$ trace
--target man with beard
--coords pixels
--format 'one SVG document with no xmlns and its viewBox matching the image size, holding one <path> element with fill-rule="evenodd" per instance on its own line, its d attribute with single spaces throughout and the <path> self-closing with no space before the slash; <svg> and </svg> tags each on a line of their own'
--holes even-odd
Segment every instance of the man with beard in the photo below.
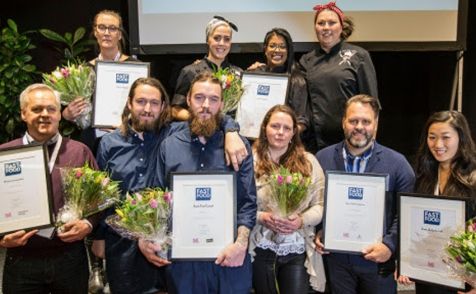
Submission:
<svg viewBox="0 0 476 294">
<path fill-rule="evenodd" d="M 136 191 L 147 187 L 147 172 L 149 163 L 158 143 L 167 135 L 175 130 L 176 126 L 164 125 L 167 121 L 167 109 L 169 102 L 165 89 L 159 81 L 153 78 L 138 78 L 131 86 L 126 107 L 124 108 L 121 127 L 108 134 L 104 135 L 100 143 L 97 154 L 97 159 L 100 169 L 107 171 L 113 180 L 120 180 L 120 187 L 124 194 L 128 191 Z M 139 250 L 138 242 L 123 238 L 103 222 L 94 237 L 93 252 L 98 256 L 107 260 L 106 272 L 111 293 L 154 293 L 162 289 L 164 284 L 161 278 L 161 270 L 145 258 Z M 113 214 L 113 209 L 109 209 L 107 215 Z M 159 135 L 156 134 L 155 129 L 160 129 Z"/>
<path fill-rule="evenodd" d="M 170 172 L 223 171 L 231 170 L 227 167 L 223 154 L 224 134 L 216 127 L 220 124 L 221 116 L 220 112 L 223 103 L 221 83 L 207 71 L 198 75 L 192 82 L 191 87 L 187 95 L 187 102 L 191 115 L 186 128 L 170 136 L 161 143 L 157 160 L 155 184 L 164 188 L 169 187 L 168 179 Z M 238 235 L 235 242 L 224 248 L 215 261 L 175 261 L 167 267 L 167 283 L 169 293 L 249 293 L 251 288 L 251 266 L 250 257 L 247 251 L 249 231 L 254 227 L 256 216 L 256 191 L 252 158 L 249 154 L 243 161 L 237 174 L 237 229 Z"/>
<path fill-rule="evenodd" d="M 384 233 L 381 242 L 377 242 L 364 249 L 360 255 L 333 253 L 326 256 L 330 284 L 332 293 L 396 293 L 396 283 L 393 276 L 395 268 L 395 257 L 397 242 L 396 192 L 411 192 L 415 181 L 414 172 L 404 156 L 391 149 L 378 144 L 375 140 L 377 130 L 379 113 L 379 103 L 375 98 L 365 95 L 357 95 L 347 101 L 342 124 L 345 137 L 344 141 L 328 147 L 316 153 L 318 160 L 324 170 L 339 170 L 357 173 L 376 173 L 388 175 L 385 204 Z M 316 250 L 322 254 L 324 249 L 318 233 L 316 239 Z"/>
<path fill-rule="evenodd" d="M 98 148 L 97 159 L 100 168 L 109 172 L 112 179 L 120 181 L 123 193 L 137 191 L 148 187 L 150 183 L 150 178 L 153 174 L 150 164 L 156 157 L 158 144 L 170 135 L 186 127 L 186 123 L 170 123 L 169 110 L 169 99 L 163 86 L 156 78 L 139 78 L 131 86 L 127 103 L 122 116 L 122 123 L 120 128 L 104 136 Z M 102 223 L 95 235 L 96 240 L 93 245 L 93 252 L 100 257 L 106 257 L 108 282 L 112 293 L 154 293 L 164 288 L 165 284 L 162 277 L 163 270 L 158 268 L 168 263 L 153 254 L 147 255 L 146 251 L 151 245 L 141 241 L 137 242 L 121 237 L 109 227 Z M 236 165 L 245 155 L 246 150 L 240 137 L 232 132 L 226 132 L 227 144 L 233 144 L 235 154 L 231 148 L 226 148 L 229 156 Z M 237 126 L 230 118 L 219 127 L 235 130 Z M 109 214 L 114 213 L 111 208 Z M 237 137 L 233 141 L 233 136 Z"/>
<path fill-rule="evenodd" d="M 84 237 L 90 233 L 96 217 L 86 219 L 71 221 L 64 225 L 64 231 L 56 234 L 51 240 L 37 235 L 38 230 L 32 230 L 28 232 L 22 230 L 3 236 L 0 240 L 0 247 L 8 248 L 3 273 L 3 293 L 88 293 L 88 261 L 83 241 Z M 23 137 L 1 145 L 0 149 L 34 143 L 46 144 L 48 149 L 49 171 L 51 175 L 53 211 L 56 215 L 64 203 L 60 170 L 66 167 L 80 167 L 87 163 L 93 168 L 97 168 L 93 155 L 86 146 L 79 142 L 61 137 L 58 128 L 61 117 L 59 96 L 49 86 L 42 84 L 34 84 L 27 87 L 20 96 L 21 119 L 27 124 L 27 132 Z"/>
</svg>

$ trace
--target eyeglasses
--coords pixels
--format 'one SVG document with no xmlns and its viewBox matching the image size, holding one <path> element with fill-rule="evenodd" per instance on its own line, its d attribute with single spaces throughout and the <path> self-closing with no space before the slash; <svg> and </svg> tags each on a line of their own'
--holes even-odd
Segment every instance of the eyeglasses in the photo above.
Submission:
<svg viewBox="0 0 476 294">
<path fill-rule="evenodd" d="M 279 49 L 283 51 L 287 50 L 287 46 L 284 44 L 278 44 L 272 43 L 268 45 L 268 48 L 272 50 L 275 50 Z"/>
<path fill-rule="evenodd" d="M 115 33 L 119 31 L 119 29 L 118 27 L 113 25 L 109 26 L 104 25 L 102 24 L 98 24 L 100 25 L 96 25 L 96 29 L 101 33 L 105 33 L 107 29 L 110 33 Z"/>
</svg>

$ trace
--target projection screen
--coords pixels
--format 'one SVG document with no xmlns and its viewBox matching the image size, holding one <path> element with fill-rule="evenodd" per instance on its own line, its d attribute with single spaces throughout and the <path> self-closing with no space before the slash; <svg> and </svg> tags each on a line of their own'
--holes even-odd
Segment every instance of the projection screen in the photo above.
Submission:
<svg viewBox="0 0 476 294">
<path fill-rule="evenodd" d="M 251 52 L 260 52 L 265 33 L 272 28 L 277 27 L 286 28 L 292 35 L 297 53 L 310 50 L 316 42 L 313 23 L 314 13 L 312 9 L 318 2 L 307 0 L 237 0 L 233 1 L 213 0 L 129 0 L 130 45 L 132 54 L 201 53 L 206 52 L 205 39 L 205 28 L 208 21 L 215 15 L 223 16 L 237 25 L 240 31 L 233 33 L 233 43 L 232 52 L 246 53 Z M 349 41 L 363 46 L 370 50 L 400 51 L 411 50 L 464 50 L 466 46 L 467 0 L 341 0 L 336 3 L 344 12 L 354 20 L 356 28 Z"/>
</svg>

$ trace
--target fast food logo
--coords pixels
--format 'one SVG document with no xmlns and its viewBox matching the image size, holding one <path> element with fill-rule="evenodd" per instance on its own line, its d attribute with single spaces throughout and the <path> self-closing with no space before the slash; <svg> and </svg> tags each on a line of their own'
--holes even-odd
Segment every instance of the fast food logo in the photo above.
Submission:
<svg viewBox="0 0 476 294">
<path fill-rule="evenodd" d="M 357 200 L 362 200 L 363 198 L 364 189 L 359 187 L 348 187 L 348 199 Z"/>
<path fill-rule="evenodd" d="M 424 224 L 433 225 L 440 225 L 441 221 L 441 213 L 438 211 L 424 210 Z"/>
<path fill-rule="evenodd" d="M 11 176 L 21 174 L 22 170 L 21 161 L 16 161 L 14 162 L 9 162 L 4 164 L 4 172 L 5 176 Z"/>
<path fill-rule="evenodd" d="M 211 200 L 212 193 L 211 188 L 212 187 L 197 187 L 195 197 L 196 201 L 207 201 Z"/>
</svg>

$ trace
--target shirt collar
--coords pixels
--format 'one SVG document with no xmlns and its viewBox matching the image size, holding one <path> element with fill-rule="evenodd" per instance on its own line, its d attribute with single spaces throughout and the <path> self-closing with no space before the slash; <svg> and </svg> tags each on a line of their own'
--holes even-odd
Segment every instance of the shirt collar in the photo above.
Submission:
<svg viewBox="0 0 476 294">
<path fill-rule="evenodd" d="M 333 46 L 329 52 L 330 53 L 325 52 L 322 48 L 322 47 L 319 46 L 319 51 L 321 54 L 328 55 L 333 55 L 337 52 L 342 48 L 342 43 L 343 45 L 344 40 L 342 40 L 335 45 Z"/>
<path fill-rule="evenodd" d="M 47 141 L 46 140 L 46 145 L 50 146 L 48 145 L 56 144 L 60 135 L 58 131 L 54 136 Z M 29 144 L 34 143 L 39 143 L 27 132 L 25 134 L 26 139 Z"/>
</svg>

